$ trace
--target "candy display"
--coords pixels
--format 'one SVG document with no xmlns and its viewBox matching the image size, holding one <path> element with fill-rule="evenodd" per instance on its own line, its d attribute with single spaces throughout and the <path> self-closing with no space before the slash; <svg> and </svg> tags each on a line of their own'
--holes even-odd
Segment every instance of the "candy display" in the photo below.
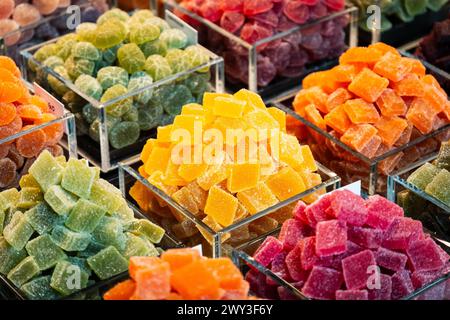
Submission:
<svg viewBox="0 0 450 320">
<path fill-rule="evenodd" d="M 449 273 L 449 256 L 428 234 L 424 233 L 421 222 L 405 217 L 401 207 L 378 195 L 371 196 L 366 200 L 346 190 L 338 190 L 309 205 L 299 202 L 293 212 L 293 218 L 285 221 L 277 238 L 272 236 L 267 237 L 254 254 L 254 259 L 273 273 L 292 285 L 305 296 L 312 299 L 327 300 L 392 300 L 402 299 L 444 275 Z M 247 273 L 245 278 L 250 284 L 251 291 L 263 298 L 288 299 L 293 298 L 286 290 L 264 274 L 252 269 Z M 444 282 L 424 294 L 423 299 L 439 300 L 446 297 L 446 283 Z"/>
<path fill-rule="evenodd" d="M 413 162 L 425 155 L 437 150 L 440 141 L 448 139 L 449 109 L 450 104 L 445 93 L 432 75 L 426 74 L 426 69 L 419 60 L 400 56 L 396 49 L 382 43 L 378 43 L 365 47 L 352 47 L 340 57 L 338 66 L 331 69 L 311 74 L 303 80 L 303 89 L 297 94 L 292 106 L 299 115 L 324 133 L 320 134 L 309 128 L 306 132 L 301 124 L 291 123 L 290 127 L 294 129 L 300 139 L 308 142 L 318 160 L 339 174 L 345 183 L 361 179 L 365 188 L 370 189 L 368 161 L 362 161 L 362 156 L 368 159 L 374 159 L 441 128 L 443 133 L 390 156 L 378 162 L 377 169 L 379 175 L 376 192 L 383 192 L 386 181 L 385 176 L 395 170 Z M 343 143 L 358 153 L 359 157 L 343 149 L 338 143 Z M 332 136 L 334 140 L 325 137 L 325 132 Z"/>
<path fill-rule="evenodd" d="M 4 56 L 0 56 L 0 190 L 18 186 L 20 180 L 26 173 L 38 155 L 44 150 L 48 150 L 55 156 L 59 156 L 63 154 L 63 148 L 58 144 L 64 133 L 63 123 L 59 122 L 36 130 L 35 127 L 57 119 L 57 118 L 51 111 L 46 101 L 39 96 L 30 93 L 21 78 L 21 73 L 11 58 Z M 24 131 L 29 131 L 29 133 L 7 142 L 1 141 Z"/>
<path fill-rule="evenodd" d="M 209 259 L 201 256 L 198 251 L 188 248 L 181 249 L 170 249 L 162 253 L 161 257 L 131 257 L 129 267 L 130 279 L 119 283 L 103 295 L 104 300 L 243 300 L 248 299 L 249 285 L 244 279 L 238 268 L 227 258 Z"/>
<path fill-rule="evenodd" d="M 255 58 L 257 77 L 256 81 L 258 88 L 264 88 L 278 79 L 299 77 L 304 73 L 307 66 L 322 61 L 337 58 L 346 47 L 345 39 L 346 35 L 345 30 L 349 22 L 349 16 L 345 14 L 312 26 L 291 33 L 284 37 L 277 37 L 278 33 L 285 32 L 343 10 L 345 6 L 345 1 L 330 1 L 326 0 L 314 1 L 299 1 L 295 0 L 283 1 L 261 0 L 263 1 L 243 0 L 238 1 L 182 0 L 179 5 L 173 4 L 176 13 L 195 27 L 199 32 L 200 43 L 225 59 L 225 71 L 229 82 L 251 86 L 252 68 L 249 64 L 251 57 L 250 46 L 263 41 L 256 48 L 257 54 Z M 185 9 L 218 25 L 222 28 L 226 36 L 201 23 L 184 13 L 181 9 Z M 249 45 L 245 46 L 232 38 L 238 37 Z"/>
<path fill-rule="evenodd" d="M 99 178 L 98 168 L 88 166 L 87 161 L 72 158 L 67 161 L 64 156 L 53 157 L 48 151 L 44 151 L 31 166 L 28 175 L 23 176 L 20 182 L 20 189 L 9 189 L 0 193 L 0 205 L 2 233 L 0 239 L 0 272 L 29 299 L 55 299 L 69 295 L 101 280 L 107 279 L 126 271 L 128 267 L 128 259 L 132 256 L 157 256 L 159 252 L 155 246 L 164 237 L 164 230 L 147 220 L 135 219 L 133 210 L 128 207 L 119 190 L 105 180 Z M 73 278 L 75 273 L 79 275 L 79 283 L 75 286 Z"/>
<path fill-rule="evenodd" d="M 308 145 L 300 145 L 297 139 L 285 132 L 285 114 L 276 108 L 266 108 L 260 96 L 245 89 L 233 95 L 228 94 L 205 93 L 203 105 L 189 104 L 184 106 L 180 115 L 175 117 L 173 124 L 158 128 L 157 138 L 148 140 L 141 154 L 142 165 L 139 169 L 140 174 L 150 183 L 176 202 L 216 232 L 235 223 L 299 194 L 321 183 L 321 177 Z M 201 226 L 194 223 L 149 190 L 138 181 L 130 190 L 130 194 L 144 212 L 148 212 L 174 233 L 177 238 L 185 241 L 190 245 L 197 244 L 205 239 L 211 243 L 215 241 L 212 234 Z M 224 235 L 221 240 L 231 244 L 240 243 L 253 236 L 269 232 L 289 217 L 289 206 L 288 206 Z M 306 197 L 306 201 L 312 201 L 326 190 L 322 188 Z M 213 132 L 219 136 L 218 140 L 212 141 L 208 138 Z M 181 141 L 176 138 L 186 134 L 190 135 Z M 184 144 L 189 147 L 178 150 Z M 214 151 L 208 154 L 213 145 Z"/>
<path fill-rule="evenodd" d="M 67 22 L 69 15 L 64 13 L 70 5 L 79 5 L 81 15 L 80 17 L 82 22 L 95 22 L 98 17 L 109 8 L 109 2 L 106 0 L 25 0 L 18 1 L 10 0 L 3 0 L 0 4 L 0 38 L 3 38 L 6 46 L 6 51 L 16 62 L 20 62 L 20 50 L 30 46 L 36 44 L 58 37 L 71 31 Z"/>
</svg>

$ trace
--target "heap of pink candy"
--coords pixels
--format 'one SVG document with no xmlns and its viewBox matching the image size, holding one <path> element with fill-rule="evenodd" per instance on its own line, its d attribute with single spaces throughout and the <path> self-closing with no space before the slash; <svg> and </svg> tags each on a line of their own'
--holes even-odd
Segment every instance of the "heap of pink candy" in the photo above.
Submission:
<svg viewBox="0 0 450 320">
<path fill-rule="evenodd" d="M 251 44 L 279 33 L 321 18 L 344 9 L 346 0 L 181 0 L 180 5 L 202 17 L 215 23 Z M 263 87 L 273 81 L 277 75 L 284 77 L 296 77 L 302 74 L 305 65 L 311 62 L 338 57 L 345 50 L 345 36 L 344 27 L 348 25 L 348 16 L 342 16 L 313 26 L 267 44 L 258 47 L 258 85 Z M 225 59 L 227 76 L 234 82 L 248 83 L 248 49 L 211 30 L 204 30 L 200 28 L 199 41 Z M 190 23 L 196 23 L 178 11 L 178 14 Z"/>
<path fill-rule="evenodd" d="M 401 207 L 378 195 L 372 196 L 366 200 L 346 190 L 339 190 L 323 197 L 309 206 L 300 201 L 294 210 L 294 218 L 286 221 L 283 225 L 278 238 L 268 237 L 254 254 L 255 260 L 292 285 L 306 296 L 313 299 L 357 300 L 393 300 L 403 298 L 429 283 L 450 272 L 449 255 L 428 236 L 423 231 L 421 222 L 405 217 Z M 272 299 L 289 299 L 293 296 L 283 287 L 277 287 L 276 282 L 262 273 L 252 269 L 246 274 L 246 280 L 250 282 L 252 292 L 261 297 Z M 420 298 L 439 300 L 450 296 L 450 284 L 444 283 L 423 294 Z"/>
</svg>

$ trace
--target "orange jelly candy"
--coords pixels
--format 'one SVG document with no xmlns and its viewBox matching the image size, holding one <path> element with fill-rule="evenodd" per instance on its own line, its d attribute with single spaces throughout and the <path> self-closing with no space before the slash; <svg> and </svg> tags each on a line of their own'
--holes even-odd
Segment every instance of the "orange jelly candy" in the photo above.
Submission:
<svg viewBox="0 0 450 320">
<path fill-rule="evenodd" d="M 40 108 L 34 105 L 21 105 L 17 107 L 17 112 L 22 119 L 26 121 L 33 121 L 38 120 L 42 118 L 42 112 Z"/>
<path fill-rule="evenodd" d="M 324 120 L 321 115 L 317 109 L 314 105 L 310 105 L 305 108 L 305 118 L 313 124 L 323 130 L 326 130 L 326 125 Z"/>
<path fill-rule="evenodd" d="M 47 140 L 46 144 L 48 145 L 52 145 L 57 143 L 62 137 L 64 133 L 64 127 L 62 123 L 55 123 L 42 128 L 42 129 L 46 135 Z M 35 125 L 47 123 L 56 119 L 56 116 L 52 114 L 48 113 L 44 113 L 41 118 L 34 121 Z"/>
<path fill-rule="evenodd" d="M 393 89 L 387 88 L 383 92 L 379 98 L 377 99 L 376 103 L 380 110 L 383 116 L 389 117 L 398 116 L 404 116 L 407 110 L 407 106 L 403 99 L 398 95 L 397 95 Z"/>
<path fill-rule="evenodd" d="M 411 70 L 412 66 L 408 60 L 404 60 L 402 57 L 397 54 L 392 53 L 388 52 L 374 65 L 373 71 L 382 76 L 392 81 L 397 82 L 404 78 L 405 75 Z"/>
<path fill-rule="evenodd" d="M 0 126 L 8 125 L 9 124 L 13 121 L 16 116 L 16 108 L 13 104 L 9 103 L 0 103 Z"/>
<path fill-rule="evenodd" d="M 30 98 L 30 104 L 32 104 L 38 107 L 42 112 L 43 113 L 48 113 L 49 111 L 48 104 L 45 100 L 38 96 L 35 95 Z"/>
<path fill-rule="evenodd" d="M 423 83 L 416 74 L 411 73 L 406 76 L 401 80 L 398 82 L 393 84 L 393 88 L 396 93 L 400 96 L 409 96 L 422 97 L 425 93 L 424 85 Z"/>
<path fill-rule="evenodd" d="M 344 105 L 340 105 L 332 110 L 331 112 L 327 114 L 324 118 L 326 125 L 327 125 L 332 128 L 339 133 L 342 134 L 348 130 L 352 124 L 345 111 Z"/>
<path fill-rule="evenodd" d="M 20 137 L 16 141 L 16 147 L 18 152 L 24 157 L 29 158 L 37 156 L 42 150 L 45 146 L 47 139 L 46 135 L 43 130 L 39 129 Z M 23 126 L 22 131 L 31 129 L 35 126 L 33 125 Z"/>
<path fill-rule="evenodd" d="M 420 98 L 415 98 L 412 103 L 405 117 L 423 134 L 430 133 L 433 127 L 434 119 L 437 113 L 433 110 L 430 110 L 429 105 L 424 99 Z"/>
<path fill-rule="evenodd" d="M 381 42 L 377 42 L 368 46 L 369 49 L 375 49 L 382 52 L 383 55 L 389 52 L 395 55 L 400 56 L 400 54 L 397 50 L 397 49 L 393 47 Z"/>
<path fill-rule="evenodd" d="M 2 68 L 6 69 L 12 73 L 15 77 L 20 78 L 21 76 L 20 70 L 19 69 L 16 65 L 14 61 L 10 58 L 6 56 L 0 56 L 0 68 Z"/>
<path fill-rule="evenodd" d="M 132 296 L 136 288 L 136 285 L 134 281 L 130 279 L 129 279 L 119 283 L 112 288 L 103 295 L 104 300 L 129 300 Z"/>
<path fill-rule="evenodd" d="M 350 84 L 348 88 L 349 91 L 369 102 L 375 102 L 386 88 L 387 88 L 390 81 L 378 75 L 369 69 L 365 68 L 360 72 Z"/>
<path fill-rule="evenodd" d="M 165 252 L 161 255 L 161 259 L 169 263 L 172 271 L 178 269 L 187 265 L 201 258 L 199 251 L 192 249 L 172 249 Z"/>
<path fill-rule="evenodd" d="M 294 102 L 294 107 L 299 108 L 304 107 L 310 104 L 312 104 L 318 109 L 322 112 L 327 112 L 326 104 L 328 97 L 326 93 L 322 89 L 318 87 L 313 87 L 309 89 L 301 90 L 296 96 Z"/>
<path fill-rule="evenodd" d="M 353 47 L 349 49 L 344 53 L 343 53 L 339 59 L 339 63 L 341 64 L 362 63 L 373 64 L 380 60 L 383 54 L 383 52 L 375 48 L 359 47 Z"/>
<path fill-rule="evenodd" d="M 332 71 L 335 78 L 337 82 L 340 82 L 347 83 L 351 82 L 360 71 L 360 69 L 357 65 L 349 64 L 348 65 L 342 64 L 344 65 L 339 65 L 333 68 Z"/>
<path fill-rule="evenodd" d="M 347 130 L 343 136 L 342 134 L 341 141 L 344 143 L 352 147 L 359 152 L 364 149 L 364 148 L 377 133 L 377 129 L 373 126 L 369 124 L 361 124 L 359 125 L 354 125 Z"/>
<path fill-rule="evenodd" d="M 146 257 L 149 258 L 153 258 L 151 263 L 146 263 L 144 267 L 141 267 L 135 270 L 133 279 L 135 279 L 136 287 L 134 292 L 130 299 L 133 300 L 159 300 L 167 298 L 171 291 L 170 277 L 171 273 L 170 266 L 167 262 L 161 260 L 155 257 Z M 137 258 L 140 259 L 144 257 L 130 257 L 130 276 L 131 274 L 131 268 L 132 260 Z"/>
<path fill-rule="evenodd" d="M 380 118 L 377 110 L 373 104 L 369 103 L 362 99 L 353 99 L 347 101 L 344 105 L 344 109 L 353 124 L 373 123 L 377 122 Z"/>
<path fill-rule="evenodd" d="M 338 88 L 338 89 L 329 95 L 326 103 L 327 111 L 328 112 L 329 112 L 338 106 L 343 104 L 348 100 L 352 99 L 352 95 L 346 89 L 342 88 Z"/>
<path fill-rule="evenodd" d="M 390 118 L 386 117 L 382 117 L 375 125 L 378 131 L 378 134 L 381 138 L 384 144 L 389 147 L 392 147 L 395 143 L 401 136 L 404 131 L 408 126 L 407 121 L 404 119 L 397 117 L 392 117 Z"/>
</svg>

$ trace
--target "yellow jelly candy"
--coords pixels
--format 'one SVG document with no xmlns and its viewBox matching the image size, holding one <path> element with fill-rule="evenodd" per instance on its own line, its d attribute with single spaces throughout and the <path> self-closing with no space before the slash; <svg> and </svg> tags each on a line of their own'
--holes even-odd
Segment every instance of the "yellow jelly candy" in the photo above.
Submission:
<svg viewBox="0 0 450 320">
<path fill-rule="evenodd" d="M 214 231 L 220 231 L 222 228 L 212 217 L 208 216 L 201 221 L 204 223 L 208 226 Z M 197 226 L 200 232 L 209 243 L 212 244 L 214 239 L 212 234 L 207 231 L 207 230 L 202 228 L 201 226 Z M 221 242 L 224 242 L 230 238 L 230 233 L 224 233 L 221 238 Z"/>
<path fill-rule="evenodd" d="M 179 204 L 187 210 L 194 215 L 196 215 L 199 213 L 199 209 L 197 204 L 194 199 L 192 194 L 188 188 L 184 187 L 172 194 L 172 198 Z"/>
<path fill-rule="evenodd" d="M 264 110 L 255 110 L 244 115 L 244 119 L 250 127 L 254 128 L 258 130 L 262 130 L 279 129 L 280 127 L 279 123 L 266 111 Z"/>
<path fill-rule="evenodd" d="M 203 96 L 203 107 L 207 109 L 212 108 L 214 107 L 216 98 L 221 97 L 232 98 L 233 96 L 234 95 L 223 93 L 217 93 L 205 92 Z"/>
<path fill-rule="evenodd" d="M 306 184 L 307 189 L 310 189 L 322 183 L 322 179 L 320 175 L 316 173 L 306 172 L 301 172 L 303 180 Z M 319 196 L 325 193 L 327 189 L 323 188 L 301 199 L 307 203 L 311 203 L 315 201 L 319 198 Z"/>
<path fill-rule="evenodd" d="M 259 182 L 255 188 L 250 189 L 237 193 L 237 198 L 250 213 L 251 214 L 255 214 L 276 204 L 278 201 L 276 197 L 264 182 Z"/>
<path fill-rule="evenodd" d="M 202 105 L 195 103 L 189 103 L 191 104 L 184 105 L 182 108 L 181 115 L 193 115 L 204 116 L 205 114 L 205 110 Z"/>
<path fill-rule="evenodd" d="M 217 117 L 213 123 L 213 127 L 221 132 L 225 143 L 232 146 L 236 145 L 239 141 L 245 137 L 245 130 L 247 129 L 247 125 L 244 120 L 239 118 L 235 118 Z"/>
<path fill-rule="evenodd" d="M 236 213 L 238 205 L 238 199 L 233 196 L 222 189 L 214 185 L 209 191 L 209 193 L 204 211 L 208 216 L 210 216 L 217 222 L 221 225 L 226 227 L 232 224 L 234 220 Z"/>
<path fill-rule="evenodd" d="M 170 186 L 183 186 L 187 184 L 187 183 L 180 175 L 179 177 L 178 171 L 180 166 L 169 160 L 164 176 L 164 183 Z"/>
<path fill-rule="evenodd" d="M 171 152 L 169 148 L 159 147 L 160 146 L 155 146 L 152 150 L 146 162 L 145 163 L 145 170 L 150 176 L 153 172 L 158 171 L 165 172 L 168 163 L 171 155 Z"/>
<path fill-rule="evenodd" d="M 303 159 L 302 150 L 297 138 L 294 136 L 281 132 L 279 133 L 279 139 L 271 139 L 271 149 L 272 157 L 294 168 L 301 166 L 304 160 Z"/>
<path fill-rule="evenodd" d="M 213 186 L 227 179 L 228 173 L 225 164 L 221 161 L 217 161 L 219 162 L 209 165 L 203 173 L 197 178 L 197 182 L 200 186 L 202 188 L 206 191 L 208 190 Z"/>
<path fill-rule="evenodd" d="M 302 164 L 298 167 L 296 167 L 297 171 L 306 171 L 313 172 L 318 170 L 318 168 L 311 151 L 309 146 L 307 145 L 302 145 L 304 146 L 300 146 L 301 151 L 303 159 L 303 160 Z"/>
<path fill-rule="evenodd" d="M 235 217 L 235 221 L 243 219 L 248 216 L 249 213 L 247 209 L 239 202 Z"/>
<path fill-rule="evenodd" d="M 215 116 L 220 116 L 232 118 L 238 118 L 242 117 L 242 116 L 246 102 L 235 98 L 223 97 L 218 97 L 214 99 L 214 104 L 212 109 Z"/>
<path fill-rule="evenodd" d="M 267 109 L 269 113 L 279 124 L 280 130 L 286 132 L 286 113 L 279 109 L 275 107 L 271 107 Z"/>
<path fill-rule="evenodd" d="M 191 164 L 187 163 L 189 164 L 181 164 L 178 169 L 178 175 L 188 182 L 194 181 L 196 179 L 204 173 L 208 166 L 204 163 L 197 164 L 193 163 Z"/>
<path fill-rule="evenodd" d="M 270 177 L 266 182 L 267 185 L 270 189 L 280 201 L 285 200 L 302 192 L 306 190 L 306 187 L 300 174 L 298 173 L 290 167 L 285 167 L 276 174 Z"/>
<path fill-rule="evenodd" d="M 168 126 L 158 127 L 157 130 L 157 138 L 158 142 L 165 143 L 170 143 L 171 141 L 172 125 L 166 125 Z"/>
<path fill-rule="evenodd" d="M 146 162 L 153 148 L 156 144 L 156 139 L 148 139 L 142 151 L 140 156 L 140 160 L 144 163 Z"/>
<path fill-rule="evenodd" d="M 235 193 L 250 189 L 255 187 L 259 181 L 260 177 L 260 163 L 243 163 L 241 164 L 234 164 L 230 165 L 230 174 L 227 181 L 227 188 L 231 193 Z"/>
<path fill-rule="evenodd" d="M 266 106 L 260 95 L 246 89 L 241 89 L 241 90 L 234 94 L 234 97 L 238 99 L 243 100 L 257 108 L 262 109 L 266 109 Z"/>
<path fill-rule="evenodd" d="M 201 137 L 203 130 L 204 125 L 206 120 L 204 116 L 192 115 L 180 115 L 175 117 L 172 127 L 171 134 L 171 141 L 179 141 L 190 144 L 195 143 L 197 138 L 201 143 Z"/>
<path fill-rule="evenodd" d="M 266 146 L 260 145 L 259 144 L 257 152 L 257 155 L 255 155 L 256 159 L 259 161 L 261 169 L 261 176 L 268 176 L 274 174 L 277 170 L 277 166 L 274 160 L 267 150 Z"/>
<path fill-rule="evenodd" d="M 166 194 L 170 196 L 178 190 L 178 188 L 179 187 L 166 185 L 164 182 L 164 176 L 162 172 L 160 171 L 155 171 L 155 172 L 151 174 L 147 180 L 148 180 L 148 182 L 162 191 Z"/>
</svg>

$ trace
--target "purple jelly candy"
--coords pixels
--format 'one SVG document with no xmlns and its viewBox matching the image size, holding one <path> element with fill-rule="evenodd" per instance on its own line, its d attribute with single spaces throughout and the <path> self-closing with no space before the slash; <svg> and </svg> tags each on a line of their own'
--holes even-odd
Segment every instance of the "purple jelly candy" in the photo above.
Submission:
<svg viewBox="0 0 450 320">
<path fill-rule="evenodd" d="M 309 297 L 316 299 L 327 299 L 325 300 L 335 299 L 335 292 L 340 289 L 342 282 L 342 274 L 338 271 L 332 269 L 316 266 L 312 270 L 302 290 L 303 293 Z"/>
<path fill-rule="evenodd" d="M 376 267 L 376 262 L 374 254 L 371 250 L 365 250 L 354 255 L 348 257 L 342 260 L 342 265 L 344 278 L 346 285 L 347 289 L 362 289 L 368 287 L 368 281 L 370 277 L 373 273 L 373 268 Z"/>
<path fill-rule="evenodd" d="M 366 290 L 337 290 L 336 293 L 336 300 L 368 300 L 368 291 Z"/>
<path fill-rule="evenodd" d="M 443 268 L 445 263 L 442 261 L 440 253 L 438 250 L 438 246 L 431 238 L 427 238 L 429 239 L 416 241 L 412 242 L 407 251 L 407 253 L 414 271 L 430 271 L 439 270 Z"/>
<path fill-rule="evenodd" d="M 380 247 L 376 252 L 376 261 L 379 266 L 392 271 L 396 272 L 404 269 L 405 268 L 408 257 L 404 254 Z"/>
<path fill-rule="evenodd" d="M 375 287 L 373 288 L 368 290 L 369 292 L 369 299 L 372 300 L 391 300 L 392 290 L 392 281 L 390 276 L 384 274 L 380 274 L 379 281 Z"/>
<path fill-rule="evenodd" d="M 350 256 L 360 252 L 364 249 L 351 241 L 347 241 L 347 251 L 344 253 L 336 255 L 319 258 L 316 265 L 323 266 L 323 267 L 332 268 L 341 271 L 342 269 L 342 259 L 343 259 Z"/>
<path fill-rule="evenodd" d="M 303 225 L 300 221 L 293 219 L 287 219 L 283 224 L 279 236 L 279 240 L 282 242 L 284 251 L 289 251 L 293 249 L 296 245 L 303 237 Z"/>
<path fill-rule="evenodd" d="M 283 244 L 277 239 L 275 237 L 269 236 L 268 236 L 261 245 L 255 253 L 254 255 L 254 259 L 262 265 L 266 267 L 270 264 L 276 255 L 281 252 L 283 248 Z"/>
<path fill-rule="evenodd" d="M 417 240 L 422 233 L 422 226 L 421 222 L 409 218 L 397 217 L 392 222 L 390 226 L 386 230 L 384 239 L 382 245 L 386 248 L 394 250 L 401 250 L 405 251 L 409 246 L 410 242 Z"/>
<path fill-rule="evenodd" d="M 274 258 L 271 264 L 271 269 L 272 273 L 273 273 L 279 277 L 287 281 L 290 281 L 290 278 L 288 270 L 286 264 L 285 260 L 286 260 L 287 253 L 283 252 L 282 252 L 277 255 Z M 272 285 L 277 285 L 277 284 L 272 278 L 268 277 L 267 278 L 267 284 Z"/>
<path fill-rule="evenodd" d="M 330 255 L 334 255 L 344 253 L 347 249 L 347 227 L 343 224 L 337 220 L 332 220 L 328 221 L 323 221 L 318 223 L 316 227 L 316 252 L 317 256 L 322 257 Z"/>
<path fill-rule="evenodd" d="M 383 229 L 387 229 L 393 220 L 397 217 L 403 217 L 404 215 L 403 209 L 396 204 L 390 201 L 385 198 L 378 195 L 374 195 L 369 197 L 366 201 L 366 205 L 368 210 L 368 215 L 367 219 L 366 224 L 374 228 Z"/>
<path fill-rule="evenodd" d="M 266 276 L 262 273 L 258 271 L 254 270 L 250 270 L 245 276 L 245 280 L 249 282 L 250 286 L 250 291 L 259 297 L 267 299 L 276 299 L 278 296 L 277 287 L 275 286 L 267 285 L 266 280 Z"/>
<path fill-rule="evenodd" d="M 377 249 L 381 244 L 383 240 L 383 231 L 378 229 L 367 228 L 359 227 L 349 227 L 348 230 L 348 239 L 361 246 L 368 249 Z"/>
<path fill-rule="evenodd" d="M 392 296 L 391 296 L 393 300 L 397 300 L 402 298 L 408 295 L 414 291 L 414 288 L 411 280 L 409 271 L 405 270 L 404 270 L 396 272 L 391 278 L 392 282 Z"/>
<path fill-rule="evenodd" d="M 349 225 L 360 226 L 364 225 L 367 219 L 367 210 L 365 206 L 365 202 L 363 198 L 347 190 L 338 190 L 334 192 L 334 197 L 330 205 L 331 211 L 334 217 L 335 217 L 340 221 L 346 222 Z"/>
</svg>

